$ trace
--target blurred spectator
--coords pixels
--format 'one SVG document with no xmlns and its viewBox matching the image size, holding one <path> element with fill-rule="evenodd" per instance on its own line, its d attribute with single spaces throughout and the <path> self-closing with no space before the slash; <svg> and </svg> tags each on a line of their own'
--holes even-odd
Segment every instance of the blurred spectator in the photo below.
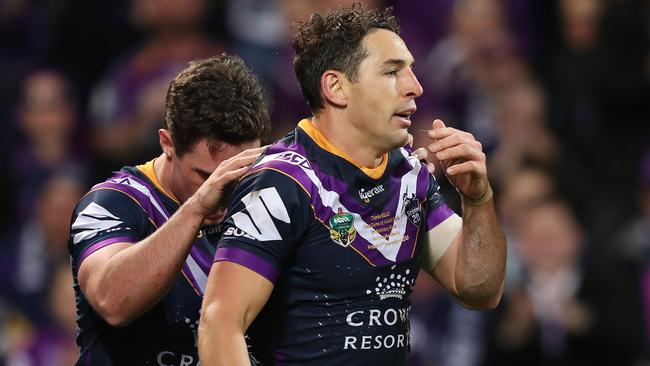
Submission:
<svg viewBox="0 0 650 366">
<path fill-rule="evenodd" d="M 650 44 L 650 35 L 645 28 L 648 24 L 640 1 L 570 0 L 557 0 L 559 41 L 548 45 L 544 51 L 547 60 L 544 77 L 549 96 L 549 127 L 561 146 L 560 185 L 572 201 L 582 222 L 588 223 L 586 227 L 593 235 L 598 250 L 612 242 L 612 235 L 629 216 L 634 207 L 633 187 L 634 173 L 642 147 L 648 139 L 650 111 L 648 100 L 650 89 L 643 59 Z"/>
<path fill-rule="evenodd" d="M 4 118 L 12 110 L 8 102 L 15 90 L 21 79 L 29 70 L 39 66 L 41 62 L 46 61 L 52 45 L 51 18 L 50 8 L 43 6 L 42 1 L 34 0 L 23 0 L 19 1 L 3 1 L 0 10 L 0 81 L 0 118 Z"/>
<path fill-rule="evenodd" d="M 488 155 L 497 142 L 494 98 L 501 89 L 514 82 L 526 77 L 527 71 L 522 61 L 515 56 L 512 39 L 507 30 L 502 4 L 496 0 L 462 0 L 454 3 L 450 32 L 436 44 L 425 61 L 425 72 L 429 77 L 435 94 L 440 96 L 442 105 L 438 116 L 450 124 L 474 134 L 482 143 Z"/>
<path fill-rule="evenodd" d="M 98 176 L 104 178 L 111 170 L 123 165 L 127 161 L 143 161 L 159 149 L 157 130 L 162 127 L 162 123 L 166 92 L 170 82 L 176 74 L 186 67 L 189 60 L 204 58 L 218 54 L 225 50 L 225 46 L 209 38 L 203 29 L 203 21 L 206 9 L 206 0 L 132 0 L 131 19 L 134 24 L 147 31 L 147 38 L 142 46 L 132 53 L 115 61 L 109 72 L 92 92 L 90 110 L 93 126 L 93 134 L 92 145 L 99 159 Z"/>
<path fill-rule="evenodd" d="M 269 85 L 272 74 L 276 67 L 278 49 L 283 47 L 290 27 L 285 21 L 282 10 L 282 0 L 228 0 L 227 5 L 227 13 L 226 24 L 230 41 L 230 46 L 233 52 L 243 58 L 246 62 L 257 75 L 263 85 Z"/>
<path fill-rule="evenodd" d="M 43 185 L 38 195 L 31 218 L 3 236 L 11 246 L 7 247 L 0 257 L 2 264 L 0 268 L 3 280 L 0 286 L 0 297 L 8 299 L 9 304 L 24 313 L 28 320 L 38 325 L 52 324 L 53 320 L 47 308 L 48 286 L 50 280 L 61 262 L 69 263 L 67 244 L 69 225 L 73 207 L 87 189 L 78 177 L 67 172 L 56 172 Z"/>
<path fill-rule="evenodd" d="M 525 269 L 526 274 L 518 288 L 508 293 L 501 307 L 494 329 L 492 351 L 487 360 L 487 364 L 502 365 L 578 365 L 590 363 L 581 363 L 574 342 L 591 327 L 592 315 L 589 308 L 578 295 L 583 279 L 580 257 L 583 241 L 581 232 L 568 207 L 560 202 L 544 201 L 529 209 L 524 219 L 518 222 L 513 231 L 516 237 L 515 244 Z"/>
<path fill-rule="evenodd" d="M 10 165 L 11 179 L 15 182 L 19 211 L 18 220 L 24 219 L 33 212 L 34 192 L 38 192 L 44 182 L 52 172 L 63 168 L 84 171 L 83 147 L 80 143 L 78 121 L 76 107 L 70 86 L 64 76 L 52 70 L 39 70 L 31 73 L 24 79 L 20 99 L 16 107 L 16 135 L 10 139 Z"/>
<path fill-rule="evenodd" d="M 53 320 L 52 324 L 44 325 L 35 324 L 26 329 L 19 344 L 11 349 L 7 358 L 7 366 L 55 366 L 72 365 L 77 360 L 79 351 L 75 341 L 76 328 L 75 323 L 76 318 L 74 293 L 72 289 L 73 283 L 68 261 L 60 261 L 48 280 L 49 293 L 46 302 L 48 313 Z"/>
<path fill-rule="evenodd" d="M 410 323 L 410 338 L 411 352 L 408 359 L 408 366 L 470 366 L 479 365 L 483 357 L 484 345 L 482 337 L 486 314 L 487 313 L 467 310 L 454 301 L 429 275 L 421 271 L 418 277 L 410 299 L 412 305 Z"/>
<path fill-rule="evenodd" d="M 496 96 L 496 128 L 498 144 L 492 154 L 491 159 L 491 181 L 500 184 L 516 169 L 526 161 L 531 160 L 550 168 L 555 167 L 559 152 L 559 147 L 553 137 L 547 130 L 546 126 L 545 113 L 546 108 L 544 95 L 542 89 L 530 80 L 526 80 L 507 87 Z"/>
<path fill-rule="evenodd" d="M 502 184 L 496 187 L 497 209 L 503 224 L 508 243 L 508 249 L 506 267 L 506 293 L 519 285 L 525 275 L 518 248 L 517 242 L 518 238 L 512 231 L 521 224 L 521 221 L 526 219 L 530 210 L 542 203 L 552 199 L 558 194 L 553 177 L 549 171 L 542 166 L 532 161 L 525 161 L 517 168 L 501 179 Z"/>
<path fill-rule="evenodd" d="M 594 365 L 631 365 L 638 353 L 638 347 L 632 330 L 639 312 L 629 306 L 628 295 L 630 291 L 629 278 L 618 268 L 596 262 L 589 254 L 589 243 L 568 205 L 563 201 L 553 199 L 542 201 L 531 207 L 512 231 L 515 238 L 514 243 L 524 268 L 524 274 L 518 286 L 508 291 L 494 316 L 494 323 L 488 327 L 490 333 L 487 337 L 489 344 L 485 365 L 565 365 L 569 366 Z"/>
</svg>

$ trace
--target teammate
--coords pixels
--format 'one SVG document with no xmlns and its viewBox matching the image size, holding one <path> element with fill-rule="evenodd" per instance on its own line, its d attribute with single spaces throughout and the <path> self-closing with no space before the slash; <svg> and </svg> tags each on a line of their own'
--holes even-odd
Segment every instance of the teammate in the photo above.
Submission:
<svg viewBox="0 0 650 366">
<path fill-rule="evenodd" d="M 235 189 L 207 285 L 199 332 L 199 350 L 202 366 L 248 364 L 249 358 L 244 333 L 248 332 L 250 353 L 264 365 L 288 364 L 311 365 L 404 365 L 409 348 L 409 294 L 421 266 L 464 306 L 474 309 L 494 308 L 500 299 L 504 280 L 506 243 L 495 213 L 481 145 L 470 134 L 445 126 L 441 120 L 434 121 L 428 135 L 434 140 L 429 147 L 462 197 L 462 219 L 445 204 L 434 178 L 417 158 L 410 157 L 408 148 L 403 148 L 422 88 L 413 73 L 413 58 L 399 34 L 397 21 L 389 9 L 379 12 L 356 7 L 337 9 L 324 16 L 316 14 L 300 26 L 291 43 L 295 50 L 294 69 L 314 116 L 299 122 L 297 129 L 269 148 Z"/>
<path fill-rule="evenodd" d="M 69 246 L 72 261 L 77 305 L 79 334 L 77 340 L 81 353 L 78 365 L 198 365 L 196 340 L 201 299 L 219 234 L 218 224 L 225 215 L 225 201 L 231 182 L 242 176 L 261 151 L 260 142 L 270 130 L 270 122 L 259 83 L 238 57 L 223 55 L 218 57 L 193 62 L 172 81 L 167 93 L 165 127 L 158 132 L 162 154 L 143 165 L 124 167 L 104 182 L 96 185 L 81 199 L 73 213 Z"/>
</svg>

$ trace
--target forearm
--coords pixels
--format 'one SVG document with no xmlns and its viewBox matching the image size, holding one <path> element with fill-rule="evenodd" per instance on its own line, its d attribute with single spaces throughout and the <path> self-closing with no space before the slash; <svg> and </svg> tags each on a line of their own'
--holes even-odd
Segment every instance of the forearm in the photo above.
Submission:
<svg viewBox="0 0 650 366">
<path fill-rule="evenodd" d="M 126 324 L 136 318 L 157 303 L 177 277 L 185 261 L 197 234 L 203 218 L 194 212 L 189 205 L 183 205 L 170 219 L 150 236 L 110 257 L 102 268 L 93 278 L 89 285 L 89 289 L 91 301 L 98 312 L 110 323 L 116 325 Z"/>
<path fill-rule="evenodd" d="M 205 366 L 230 365 L 240 366 L 241 365 L 250 365 L 247 347 L 242 326 L 231 317 L 225 316 L 218 314 L 215 306 L 210 306 L 202 310 L 201 320 L 199 328 L 199 357 L 201 365 Z"/>
<path fill-rule="evenodd" d="M 506 247 L 506 242 L 504 234 L 495 212 L 493 200 L 489 201 L 478 206 L 472 205 L 463 201 L 462 207 L 463 211 L 463 220 L 462 229 L 458 239 L 460 243 L 455 271 L 457 297 L 464 305 L 471 308 L 494 308 L 498 303 L 502 294 L 505 275 Z"/>
</svg>

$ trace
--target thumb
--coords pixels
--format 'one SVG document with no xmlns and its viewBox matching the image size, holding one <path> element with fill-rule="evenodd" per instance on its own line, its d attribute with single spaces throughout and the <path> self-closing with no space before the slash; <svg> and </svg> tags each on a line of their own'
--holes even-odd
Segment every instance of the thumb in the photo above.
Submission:
<svg viewBox="0 0 650 366">
<path fill-rule="evenodd" d="M 446 127 L 442 120 L 436 118 L 432 124 L 432 129 L 443 128 L 445 128 Z"/>
</svg>

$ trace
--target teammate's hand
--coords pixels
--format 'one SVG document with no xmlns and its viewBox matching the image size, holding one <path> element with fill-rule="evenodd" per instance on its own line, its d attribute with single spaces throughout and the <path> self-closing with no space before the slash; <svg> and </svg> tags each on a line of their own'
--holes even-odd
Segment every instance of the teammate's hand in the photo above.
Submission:
<svg viewBox="0 0 650 366">
<path fill-rule="evenodd" d="M 486 156 L 483 152 L 481 143 L 475 139 L 472 134 L 446 126 L 439 118 L 432 123 L 432 128 L 428 133 L 429 137 L 433 139 L 433 143 L 429 145 L 428 150 L 432 153 L 432 157 L 438 160 L 451 184 L 463 195 L 473 201 L 479 201 L 488 194 L 489 186 L 486 165 Z"/>
<path fill-rule="evenodd" d="M 223 161 L 199 188 L 193 197 L 200 214 L 204 217 L 204 224 L 208 225 L 217 224 L 225 217 L 226 213 L 225 205 L 232 190 L 237 180 L 243 176 L 250 168 L 251 165 L 267 147 L 265 146 L 257 148 L 247 149 L 232 157 Z"/>
</svg>

